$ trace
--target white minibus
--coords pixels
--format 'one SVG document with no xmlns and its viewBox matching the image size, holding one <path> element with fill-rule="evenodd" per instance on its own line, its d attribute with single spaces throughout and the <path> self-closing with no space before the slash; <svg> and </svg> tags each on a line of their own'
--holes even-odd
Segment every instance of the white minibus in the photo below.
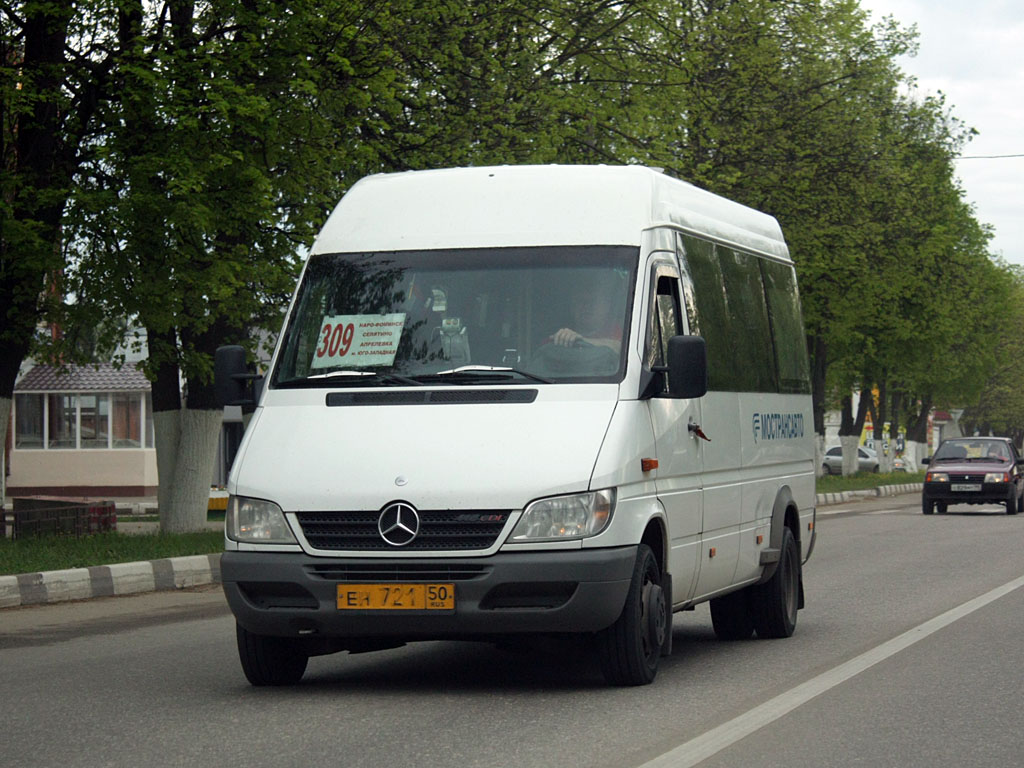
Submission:
<svg viewBox="0 0 1024 768">
<path fill-rule="evenodd" d="M 415 640 L 468 639 L 502 643 L 529 635 L 571 635 L 586 642 L 609 684 L 638 685 L 654 680 L 661 656 L 672 653 L 672 615 L 709 600 L 714 632 L 729 640 L 789 637 L 804 599 L 802 568 L 815 544 L 815 455 L 807 353 L 794 268 L 776 219 L 644 166 L 549 166 L 463 168 L 374 175 L 356 183 L 333 211 L 311 249 L 263 384 L 255 386 L 240 345 L 218 350 L 215 375 L 221 400 L 253 411 L 231 471 L 221 581 L 236 621 L 241 666 L 252 685 L 295 684 L 313 655 L 392 648 Z"/>
</svg>

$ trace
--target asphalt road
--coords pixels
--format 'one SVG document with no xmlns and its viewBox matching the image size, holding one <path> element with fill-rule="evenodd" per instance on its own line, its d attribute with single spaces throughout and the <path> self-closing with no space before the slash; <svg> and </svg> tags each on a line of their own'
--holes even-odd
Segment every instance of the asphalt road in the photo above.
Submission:
<svg viewBox="0 0 1024 768">
<path fill-rule="evenodd" d="M 237 663 L 232 620 L 218 588 L 0 610 L 0 766 L 343 766 L 347 768 L 463 766 L 680 768 L 684 766 L 900 766 L 1018 766 L 1024 753 L 1022 632 L 1024 628 L 1024 516 L 1006 516 L 997 508 L 962 507 L 947 515 L 922 516 L 917 494 L 855 502 L 820 510 L 817 548 L 805 571 L 807 601 L 794 638 L 772 641 L 721 642 L 714 638 L 707 606 L 675 616 L 675 650 L 651 687 L 607 688 L 585 649 L 559 645 L 524 653 L 465 643 L 426 643 L 374 654 L 314 658 L 302 684 L 289 690 L 249 688 Z"/>
</svg>

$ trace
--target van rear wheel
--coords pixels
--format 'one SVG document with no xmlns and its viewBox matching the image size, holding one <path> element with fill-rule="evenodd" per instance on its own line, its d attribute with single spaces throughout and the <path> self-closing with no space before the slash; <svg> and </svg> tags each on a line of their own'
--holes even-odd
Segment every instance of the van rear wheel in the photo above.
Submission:
<svg viewBox="0 0 1024 768">
<path fill-rule="evenodd" d="M 754 627 L 759 638 L 784 638 L 792 635 L 796 627 L 800 585 L 800 563 L 799 548 L 790 528 L 786 526 L 783 531 L 779 562 L 773 575 L 768 581 L 752 588 L 752 611 Z"/>
<path fill-rule="evenodd" d="M 630 586 L 622 612 L 616 622 L 599 634 L 599 650 L 603 674 L 609 683 L 615 685 L 646 685 L 654 680 L 667 633 L 671 631 L 670 610 L 665 594 L 661 587 L 661 572 L 653 552 L 646 544 L 639 544 Z"/>
<path fill-rule="evenodd" d="M 308 661 L 308 655 L 302 651 L 295 640 L 287 638 L 264 636 L 251 633 L 236 624 L 236 637 L 240 660 L 246 677 L 253 686 L 279 686 L 295 684 L 303 677 Z"/>
</svg>

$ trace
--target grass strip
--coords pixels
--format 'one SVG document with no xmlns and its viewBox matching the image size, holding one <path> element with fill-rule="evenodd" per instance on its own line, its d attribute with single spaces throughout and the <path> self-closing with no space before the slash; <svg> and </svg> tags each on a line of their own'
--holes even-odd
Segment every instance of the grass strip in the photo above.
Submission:
<svg viewBox="0 0 1024 768">
<path fill-rule="evenodd" d="M 850 476 L 830 475 L 819 477 L 816 484 L 817 493 L 833 493 L 847 491 L 872 489 L 880 486 L 900 484 L 922 483 L 924 479 L 924 472 L 911 473 L 907 472 L 896 472 L 884 474 L 862 472 Z"/>
<path fill-rule="evenodd" d="M 223 551 L 224 539 L 221 530 L 178 534 L 164 533 L 130 535 L 112 532 L 80 537 L 56 536 L 30 537 L 16 540 L 0 539 L 0 575 L 8 575 L 123 563 L 219 552 Z"/>
</svg>

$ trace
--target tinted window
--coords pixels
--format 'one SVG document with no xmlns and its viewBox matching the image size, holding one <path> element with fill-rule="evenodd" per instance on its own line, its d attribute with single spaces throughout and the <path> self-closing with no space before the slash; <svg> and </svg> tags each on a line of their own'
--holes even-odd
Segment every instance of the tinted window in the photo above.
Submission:
<svg viewBox="0 0 1024 768">
<path fill-rule="evenodd" d="M 753 256 L 687 236 L 681 236 L 683 257 L 693 284 L 695 305 L 691 314 L 691 328 L 705 339 L 707 345 L 709 390 L 777 392 L 776 372 L 771 331 L 758 258 Z"/>
<path fill-rule="evenodd" d="M 763 271 L 774 351 L 779 377 L 779 392 L 810 393 L 810 380 L 807 348 L 794 269 L 790 266 L 762 259 L 761 267 Z"/>
</svg>

